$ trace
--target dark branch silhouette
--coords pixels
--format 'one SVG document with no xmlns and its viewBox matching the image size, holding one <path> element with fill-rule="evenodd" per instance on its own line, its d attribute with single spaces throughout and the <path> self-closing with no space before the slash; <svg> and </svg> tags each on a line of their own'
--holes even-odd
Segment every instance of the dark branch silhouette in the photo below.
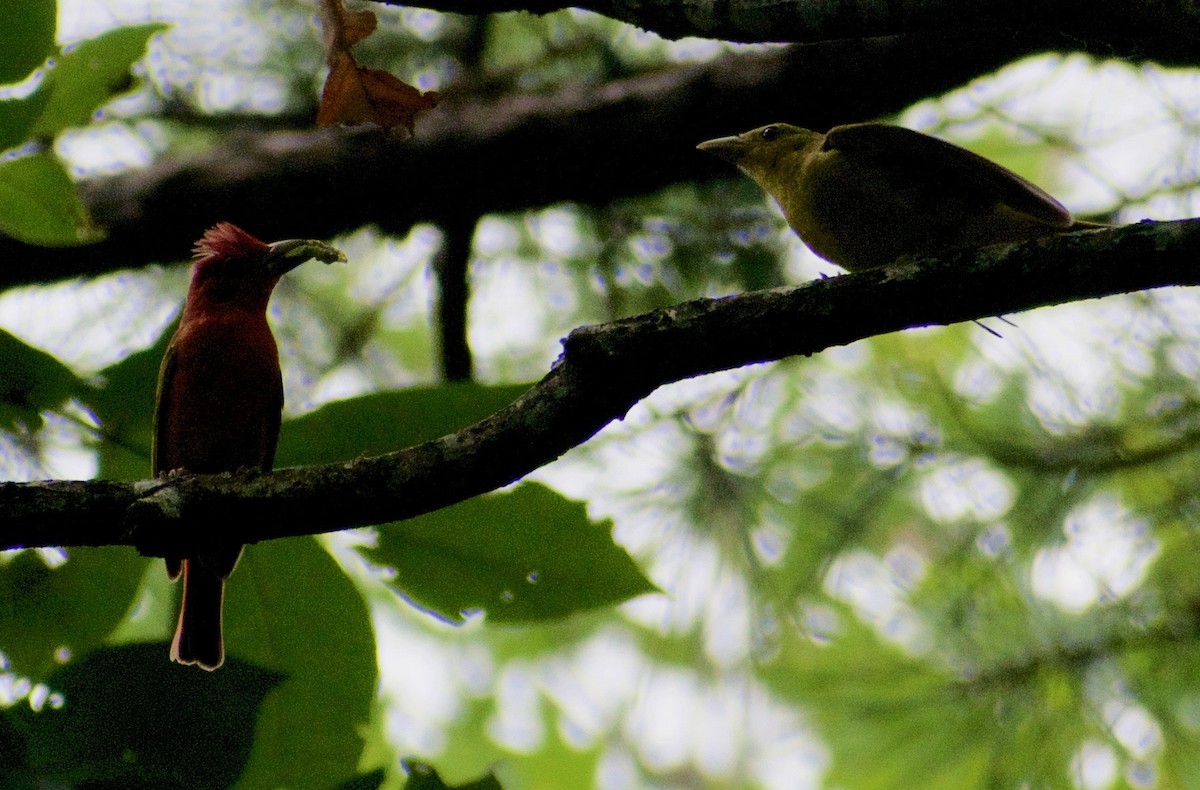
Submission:
<svg viewBox="0 0 1200 790">
<path fill-rule="evenodd" d="M 1200 35 L 1200 10 L 1194 4 L 1177 0 L 1152 5 L 1121 0 L 1098 0 L 1082 3 L 1071 0 L 929 0 L 918 4 L 889 2 L 885 0 L 739 0 L 733 3 L 708 0 L 442 0 L 374 0 L 386 4 L 416 5 L 434 10 L 474 15 L 513 11 L 543 14 L 569 7 L 584 8 L 654 32 L 669 39 L 697 36 L 743 42 L 786 42 L 807 43 L 950 31 L 983 33 L 994 38 L 1026 33 L 1039 37 L 1044 48 L 1084 51 L 1110 56 L 1147 58 L 1178 65 L 1196 64 L 1197 53 L 1194 43 Z"/>
<path fill-rule="evenodd" d="M 441 374 L 444 381 L 469 381 L 473 373 L 473 359 L 468 340 L 468 309 L 470 296 L 469 279 L 469 262 L 476 222 L 475 218 L 448 218 L 442 227 L 442 246 L 435 259 L 433 268 L 437 283 L 436 327 Z"/>
<path fill-rule="evenodd" d="M 947 255 L 939 259 L 902 260 L 890 266 L 795 287 L 754 292 L 726 298 L 696 300 L 621 321 L 576 329 L 565 339 L 562 357 L 546 376 L 510 406 L 457 433 L 387 455 L 259 475 L 235 474 L 130 483 L 84 482 L 0 483 L 0 547 L 123 544 L 151 555 L 233 538 L 246 543 L 401 520 L 452 504 L 516 480 L 579 445 L 661 385 L 710 372 L 798 355 L 909 327 L 947 324 L 1070 301 L 1163 286 L 1200 284 L 1200 220 L 1193 219 L 1086 232 Z"/>
<path fill-rule="evenodd" d="M 373 223 L 390 233 L 403 234 L 417 221 L 442 225 L 460 218 L 535 208 L 563 201 L 604 206 L 619 198 L 650 193 L 673 183 L 734 176 L 728 167 L 693 150 L 698 141 L 782 119 L 815 129 L 887 116 L 925 97 L 937 95 L 991 71 L 1031 48 L 1020 37 L 971 34 L 839 42 L 722 58 L 712 63 L 675 67 L 586 88 L 576 86 L 553 95 L 509 94 L 492 99 L 448 97 L 444 105 L 419 121 L 416 140 L 397 142 L 372 132 L 255 130 L 229 134 L 223 142 L 200 154 L 165 158 L 144 169 L 82 183 L 82 193 L 96 221 L 109 232 L 105 241 L 85 247 L 48 249 L 0 238 L 0 288 L 184 259 L 203 230 L 220 220 L 240 224 L 261 238 L 329 237 Z"/>
</svg>

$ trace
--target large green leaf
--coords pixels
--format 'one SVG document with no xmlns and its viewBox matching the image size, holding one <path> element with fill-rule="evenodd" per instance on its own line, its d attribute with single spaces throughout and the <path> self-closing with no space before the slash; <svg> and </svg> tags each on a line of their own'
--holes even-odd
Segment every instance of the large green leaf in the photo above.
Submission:
<svg viewBox="0 0 1200 790">
<path fill-rule="evenodd" d="M 57 4 L 55 0 L 0 0 L 0 19 L 4 20 L 0 28 L 0 84 L 23 80 L 54 51 L 56 34 Z"/>
<path fill-rule="evenodd" d="M 378 547 L 361 549 L 372 561 L 395 569 L 391 583 L 404 597 L 450 621 L 460 621 L 472 610 L 486 610 L 490 620 L 498 622 L 526 622 L 561 618 L 578 611 L 614 604 L 657 589 L 640 571 L 629 555 L 612 541 L 609 522 L 597 525 L 589 520 L 584 506 L 537 484 L 526 484 L 511 492 L 484 496 L 420 517 L 381 528 Z"/>
<path fill-rule="evenodd" d="M 457 383 L 373 394 L 327 404 L 314 412 L 285 423 L 276 456 L 276 467 L 333 462 L 393 451 L 450 433 L 469 425 L 507 405 L 528 389 L 528 385 L 488 386 L 466 383 Z"/>
<path fill-rule="evenodd" d="M 79 655 L 97 647 L 124 617 L 129 610 L 147 561 L 129 547 L 71 548 L 68 561 L 57 568 L 49 568 L 34 552 L 22 552 L 6 563 L 0 564 L 0 649 L 8 658 L 14 671 L 34 679 L 43 680 L 60 665 L 54 654 L 63 647 L 72 655 Z"/>
<path fill-rule="evenodd" d="M 331 790 L 378 790 L 383 784 L 386 778 L 386 773 L 382 768 L 368 773 L 362 774 L 339 784 Z"/>
<path fill-rule="evenodd" d="M 278 673 L 232 658 L 219 672 L 209 673 L 169 662 L 163 642 L 98 649 L 49 678 L 48 686 L 64 695 L 65 705 L 35 713 L 27 707 L 17 708 L 28 747 L 28 769 L 40 787 L 60 786 L 122 788 L 128 790 L 225 789 L 241 774 L 252 744 L 261 703 L 283 678 Z"/>
<path fill-rule="evenodd" d="M 237 786 L 243 788 L 279 787 L 327 789 L 331 785 L 355 777 L 363 748 L 362 732 L 370 718 L 377 677 L 376 649 L 370 615 L 361 594 L 331 557 L 313 537 L 269 541 L 248 548 L 227 586 L 225 631 L 228 655 L 279 670 L 287 679 L 264 704 L 249 766 Z"/>
<path fill-rule="evenodd" d="M 42 412 L 60 407 L 71 397 L 81 397 L 92 390 L 66 366 L 50 354 L 27 345 L 0 328 L 0 430 L 14 431 L 21 425 L 34 431 L 42 426 Z"/>
<path fill-rule="evenodd" d="M 101 424 L 101 440 L 99 446 L 99 477 L 106 479 L 144 479 L 151 476 L 151 451 L 155 398 L 159 367 L 175 328 L 173 323 L 163 333 L 153 346 L 133 354 L 105 369 L 100 374 L 104 384 L 87 401 Z"/>
<path fill-rule="evenodd" d="M 64 129 L 88 124 L 97 110 L 115 96 L 129 90 L 132 85 L 130 70 L 133 64 L 143 57 L 149 37 L 168 29 L 168 25 L 157 23 L 116 29 L 67 49 L 49 72 L 40 90 L 48 92 L 49 98 L 44 109 L 30 130 L 30 137 L 52 138 Z"/>
<path fill-rule="evenodd" d="M 102 236 L 93 226 L 73 183 L 60 162 L 50 150 L 0 162 L 0 231 L 27 243 L 48 246 L 65 246 L 91 243 Z"/>
<path fill-rule="evenodd" d="M 37 786 L 29 765 L 27 734 L 20 719 L 23 715 L 23 710 L 10 708 L 0 708 L 0 786 L 12 790 L 36 790 Z"/>
<path fill-rule="evenodd" d="M 503 790 L 503 786 L 495 776 L 491 774 L 467 783 L 452 785 L 446 784 L 437 771 L 431 764 L 410 758 L 403 760 L 403 765 L 408 770 L 409 774 L 403 790 Z"/>
</svg>

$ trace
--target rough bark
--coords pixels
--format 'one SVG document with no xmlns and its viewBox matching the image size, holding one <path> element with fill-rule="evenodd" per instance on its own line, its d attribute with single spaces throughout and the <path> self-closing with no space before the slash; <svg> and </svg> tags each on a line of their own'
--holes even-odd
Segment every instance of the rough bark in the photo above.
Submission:
<svg viewBox="0 0 1200 790">
<path fill-rule="evenodd" d="M 496 489 L 546 464 L 587 439 L 661 385 L 697 375 L 820 350 L 908 327 L 951 323 L 1069 301 L 1170 285 L 1200 285 L 1200 219 L 1086 232 L 896 264 L 866 272 L 822 280 L 799 287 L 756 292 L 715 300 L 697 300 L 621 321 L 578 329 L 565 338 L 563 356 L 544 378 L 511 405 L 463 431 L 391 454 L 261 475 L 185 476 L 164 481 L 0 483 L 0 547 L 124 544 L 156 556 L 217 539 L 247 542 L 368 525 L 408 518 Z"/>
<path fill-rule="evenodd" d="M 416 5 L 434 10 L 475 15 L 512 11 L 542 14 L 569 7 L 582 8 L 632 24 L 671 39 L 696 36 L 742 42 L 785 42 L 806 43 L 915 34 L 958 32 L 994 35 L 1020 30 L 1043 40 L 1049 46 L 1123 57 L 1144 58 L 1175 65 L 1196 65 L 1198 56 L 1194 43 L 1200 36 L 1200 6 L 1185 0 L 1152 3 L 1117 0 L 920 0 L 899 3 L 888 0 L 570 0 L 417 0 L 374 0 L 386 4 Z"/>
</svg>

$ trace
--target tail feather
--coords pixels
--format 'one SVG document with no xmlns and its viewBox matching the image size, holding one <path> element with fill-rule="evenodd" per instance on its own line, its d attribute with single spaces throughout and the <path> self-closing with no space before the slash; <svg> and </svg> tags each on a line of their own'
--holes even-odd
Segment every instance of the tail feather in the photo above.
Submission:
<svg viewBox="0 0 1200 790">
<path fill-rule="evenodd" d="M 222 631 L 222 614 L 225 577 L 231 569 L 231 563 L 213 563 L 209 557 L 201 556 L 181 560 L 184 588 L 180 614 L 170 654 L 171 659 L 182 664 L 195 664 L 209 671 L 219 668 L 224 663 L 224 653 Z"/>
</svg>

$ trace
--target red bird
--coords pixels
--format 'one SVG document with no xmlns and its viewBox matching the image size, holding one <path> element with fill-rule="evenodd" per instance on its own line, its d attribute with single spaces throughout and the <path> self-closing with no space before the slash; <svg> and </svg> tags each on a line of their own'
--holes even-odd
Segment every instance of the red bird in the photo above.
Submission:
<svg viewBox="0 0 1200 790">
<path fill-rule="evenodd" d="M 267 244 L 229 223 L 221 223 L 208 230 L 195 246 L 196 260 L 180 323 L 167 349 L 160 369 L 151 462 L 156 476 L 176 471 L 205 474 L 250 468 L 271 471 L 278 437 L 284 398 L 277 347 L 266 318 L 268 301 L 281 276 L 312 257 L 327 263 L 347 260 L 340 251 L 315 240 L 291 240 Z M 192 554 L 166 557 L 168 573 L 173 580 L 183 573 L 184 589 L 179 620 L 171 650 L 172 660 L 213 670 L 223 664 L 222 607 L 225 578 L 233 571 L 243 549 L 240 544 L 215 542 Z"/>
</svg>

